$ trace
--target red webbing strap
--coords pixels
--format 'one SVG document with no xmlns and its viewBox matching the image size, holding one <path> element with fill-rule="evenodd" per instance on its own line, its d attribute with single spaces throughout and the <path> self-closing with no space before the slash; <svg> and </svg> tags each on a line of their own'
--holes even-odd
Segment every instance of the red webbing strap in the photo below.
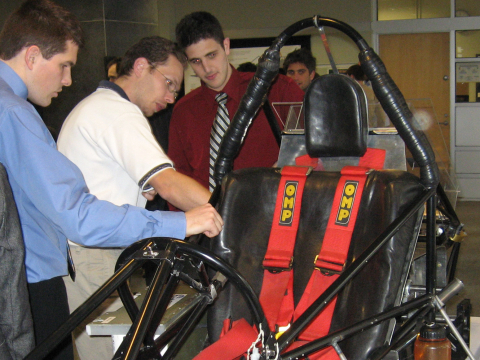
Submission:
<svg viewBox="0 0 480 360">
<path fill-rule="evenodd" d="M 378 170 L 383 169 L 385 161 L 386 153 L 386 149 L 367 148 L 366 153 L 360 158 L 358 166 L 361 167 L 367 167 L 371 169 L 375 169 Z"/>
<path fill-rule="evenodd" d="M 299 222 L 303 191 L 307 175 L 311 172 L 311 167 L 302 167 L 284 166 L 281 172 L 282 175 L 278 189 L 276 204 L 268 246 L 263 263 L 264 275 L 262 287 L 259 299 L 263 309 L 271 331 L 275 331 L 275 325 L 282 326 L 288 325 L 292 318 L 294 310 L 293 291 L 293 254 Z"/>
<path fill-rule="evenodd" d="M 311 157 L 307 154 L 303 155 L 302 155 L 295 158 L 295 165 L 298 166 L 310 166 L 316 171 L 323 171 L 324 169 L 321 159 L 317 158 Z"/>
<path fill-rule="evenodd" d="M 361 157 L 360 157 L 358 166 L 363 167 L 367 167 L 378 170 L 383 169 L 384 164 L 386 155 L 386 150 L 382 149 L 371 148 L 367 148 L 365 154 Z M 307 154 L 295 157 L 295 164 L 298 166 L 312 166 L 316 171 L 320 170 L 324 170 L 322 162 L 319 158 L 312 158 Z"/>
<path fill-rule="evenodd" d="M 347 257 L 351 239 L 356 220 L 367 175 L 369 169 L 365 167 L 346 166 L 341 171 L 342 175 L 337 186 L 325 235 L 320 253 L 315 260 L 315 268 L 303 295 L 295 311 L 295 320 L 335 281 L 343 270 Z M 336 301 L 336 296 L 324 309 L 321 313 L 300 336 L 299 339 L 309 341 L 328 334 Z"/>
<path fill-rule="evenodd" d="M 231 360 L 239 358 L 246 352 L 257 338 L 258 333 L 244 318 L 233 322 L 232 328 L 225 333 L 220 339 L 200 352 L 193 360 Z M 231 322 L 227 318 L 225 321 Z"/>
</svg>

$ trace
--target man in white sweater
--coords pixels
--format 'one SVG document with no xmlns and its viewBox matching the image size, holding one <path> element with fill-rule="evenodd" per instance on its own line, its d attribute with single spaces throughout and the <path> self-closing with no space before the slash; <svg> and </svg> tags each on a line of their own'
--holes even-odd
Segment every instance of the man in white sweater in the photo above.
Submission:
<svg viewBox="0 0 480 360">
<path fill-rule="evenodd" d="M 102 81 L 96 91 L 80 102 L 65 120 L 58 139 L 58 149 L 81 169 L 90 192 L 101 199 L 109 201 L 117 205 L 130 204 L 143 207 L 156 193 L 176 207 L 187 212 L 185 217 L 195 220 L 198 213 L 213 210 L 207 203 L 210 196 L 209 191 L 194 180 L 176 171 L 173 164 L 153 136 L 147 117 L 165 108 L 168 103 L 173 103 L 183 80 L 185 57 L 170 40 L 156 36 L 141 39 L 126 52 L 118 68 L 118 77 L 114 82 Z M 87 248 L 72 244 L 72 254 L 76 267 L 77 277 L 75 282 L 65 279 L 71 312 L 80 305 L 113 274 L 115 263 L 122 249 Z M 74 332 L 75 344 L 81 359 L 110 359 L 113 351 L 110 339 L 90 338 L 85 331 L 85 324 L 93 318 L 108 309 L 108 301 Z"/>
</svg>

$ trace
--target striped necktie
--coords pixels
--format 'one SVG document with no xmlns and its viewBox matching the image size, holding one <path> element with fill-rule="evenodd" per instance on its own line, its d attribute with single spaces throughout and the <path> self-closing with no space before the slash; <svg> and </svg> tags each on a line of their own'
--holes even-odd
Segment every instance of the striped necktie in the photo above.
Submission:
<svg viewBox="0 0 480 360">
<path fill-rule="evenodd" d="M 227 99 L 227 93 L 218 93 L 215 98 L 219 105 L 217 109 L 217 113 L 212 127 L 210 139 L 210 148 L 209 171 L 209 190 L 212 192 L 216 185 L 213 177 L 214 173 L 214 167 L 218 154 L 220 144 L 227 129 L 230 123 L 228 112 L 226 105 Z"/>
</svg>

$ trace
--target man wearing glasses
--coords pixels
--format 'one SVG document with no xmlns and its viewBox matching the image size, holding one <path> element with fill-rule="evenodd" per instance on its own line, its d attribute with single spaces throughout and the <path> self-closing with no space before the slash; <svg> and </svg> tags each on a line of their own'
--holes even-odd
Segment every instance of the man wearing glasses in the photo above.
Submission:
<svg viewBox="0 0 480 360">
<path fill-rule="evenodd" d="M 152 199 L 156 193 L 176 207 L 185 211 L 205 205 L 210 197 L 209 191 L 194 180 L 176 171 L 173 164 L 155 139 L 146 118 L 163 109 L 170 103 L 174 103 L 177 93 L 181 86 L 186 58 L 170 40 L 155 36 L 144 38 L 127 50 L 118 68 L 118 78 L 112 82 L 102 80 L 96 91 L 79 103 L 65 120 L 58 139 L 58 149 L 80 168 L 91 193 L 102 199 L 118 205 L 129 204 L 145 207 L 146 201 Z M 74 284 L 69 278 L 65 280 L 69 300 L 70 312 L 74 310 L 113 274 L 115 263 L 122 249 L 87 248 L 71 244 L 72 255 L 76 266 L 77 278 Z M 112 343 L 108 338 L 91 338 L 87 335 L 84 324 L 74 332 L 75 343 L 81 359 L 94 359 L 112 358 Z M 99 315 L 106 310 L 108 304 L 103 304 L 92 317 Z M 88 318 L 85 324 L 94 319 Z"/>
</svg>

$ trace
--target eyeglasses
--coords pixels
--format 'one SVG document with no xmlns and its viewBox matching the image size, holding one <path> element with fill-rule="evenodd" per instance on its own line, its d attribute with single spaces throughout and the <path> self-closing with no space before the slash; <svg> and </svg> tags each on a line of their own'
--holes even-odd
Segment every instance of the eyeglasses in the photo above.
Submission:
<svg viewBox="0 0 480 360">
<path fill-rule="evenodd" d="M 176 87 L 173 81 L 169 79 L 159 70 L 155 67 L 153 68 L 158 71 L 165 79 L 168 91 L 173 94 L 175 99 L 177 99 L 178 95 L 178 92 L 176 91 Z"/>
</svg>

